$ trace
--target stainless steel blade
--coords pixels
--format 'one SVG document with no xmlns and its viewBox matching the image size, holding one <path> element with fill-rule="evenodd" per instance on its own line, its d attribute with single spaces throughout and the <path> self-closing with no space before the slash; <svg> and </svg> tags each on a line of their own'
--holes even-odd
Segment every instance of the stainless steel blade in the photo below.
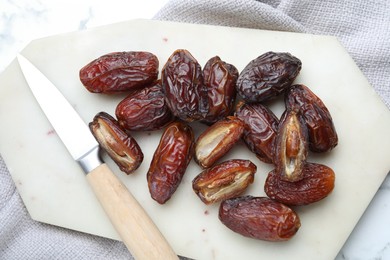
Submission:
<svg viewBox="0 0 390 260">
<path fill-rule="evenodd" d="M 58 89 L 28 60 L 26 58 L 19 54 L 17 58 L 24 76 L 31 90 L 43 111 L 58 135 L 65 145 L 72 156 L 76 161 L 80 161 L 84 156 L 89 154 L 92 151 L 98 149 L 98 144 L 96 140 L 93 136 L 88 127 L 79 115 Z"/>
</svg>

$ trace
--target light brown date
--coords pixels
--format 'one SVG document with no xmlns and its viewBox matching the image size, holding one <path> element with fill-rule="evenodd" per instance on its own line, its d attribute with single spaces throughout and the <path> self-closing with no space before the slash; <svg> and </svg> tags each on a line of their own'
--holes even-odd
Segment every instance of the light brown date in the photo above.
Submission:
<svg viewBox="0 0 390 260">
<path fill-rule="evenodd" d="M 129 95 L 118 104 L 115 111 L 116 116 L 121 127 L 128 131 L 149 131 L 162 128 L 174 120 L 174 117 L 166 104 L 160 81 L 156 81 L 151 85 L 142 89 L 132 91 Z"/>
<path fill-rule="evenodd" d="M 226 154 L 240 139 L 243 133 L 244 129 L 244 123 L 236 117 L 231 116 L 225 119 L 218 121 L 206 129 L 198 138 L 195 144 L 195 155 L 194 160 L 203 168 L 208 168 L 214 164 L 218 160 Z"/>
<path fill-rule="evenodd" d="M 101 146 L 119 167 L 119 169 L 127 174 L 132 173 L 139 167 L 143 160 L 143 154 L 141 149 L 135 139 L 129 135 L 121 128 L 116 120 L 110 115 L 104 112 L 100 112 L 95 116 L 93 120 L 89 125 L 91 131 L 94 136 Z"/>
<path fill-rule="evenodd" d="M 277 171 L 283 180 L 294 182 L 303 179 L 303 174 L 302 170 L 305 164 L 308 153 L 307 132 L 306 126 L 299 114 L 299 113 L 294 110 L 286 110 L 281 119 L 278 132 L 275 143 L 275 163 Z"/>
<path fill-rule="evenodd" d="M 243 193 L 246 189 L 254 180 L 254 176 L 258 167 L 249 160 L 232 159 L 234 160 L 229 160 L 214 166 L 214 167 L 207 169 L 200 173 L 193 181 L 193 189 L 200 199 L 206 204 L 210 204 L 237 196 Z"/>
<path fill-rule="evenodd" d="M 129 51 L 131 52 L 115 52 L 104 55 L 92 61 L 83 67 L 79 72 L 80 80 L 87 90 L 93 93 L 113 93 L 127 91 L 143 87 L 151 83 L 157 79 L 158 75 L 159 62 L 157 57 L 153 53 L 145 52 Z"/>
<path fill-rule="evenodd" d="M 309 149 L 315 152 L 324 152 L 329 151 L 335 147 L 338 143 L 338 137 L 330 112 L 320 98 L 317 96 L 305 85 L 298 84 L 293 86 L 286 92 L 285 101 L 287 109 L 292 109 L 299 110 L 308 128 L 309 140 Z"/>
<path fill-rule="evenodd" d="M 272 200 L 266 197 L 244 196 L 225 200 L 221 204 L 219 210 L 219 218 L 223 224 L 233 231 L 247 237 L 269 241 L 283 241 L 291 239 L 299 229 L 301 225 L 299 217 L 292 209 L 281 203 Z"/>
<path fill-rule="evenodd" d="M 152 198 L 159 203 L 163 204 L 170 199 L 180 184 L 189 163 L 192 158 L 194 138 L 193 130 L 188 124 L 181 122 L 173 122 L 167 126 L 163 133 L 158 146 L 153 156 L 147 176 L 148 187 Z"/>
<path fill-rule="evenodd" d="M 313 163 L 306 163 L 303 169 L 303 179 L 296 182 L 292 182 L 284 181 L 280 178 L 280 174 L 275 170 L 271 171 L 268 175 L 264 187 L 266 193 L 270 198 L 285 204 L 288 205 L 305 205 L 319 201 L 328 196 L 334 188 L 335 182 L 335 174 L 333 170 L 325 165 Z"/>
</svg>

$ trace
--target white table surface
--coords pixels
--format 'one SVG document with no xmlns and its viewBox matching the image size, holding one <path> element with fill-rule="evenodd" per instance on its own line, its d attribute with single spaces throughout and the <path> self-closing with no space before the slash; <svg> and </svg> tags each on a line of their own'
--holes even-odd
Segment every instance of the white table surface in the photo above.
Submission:
<svg viewBox="0 0 390 260">
<path fill-rule="evenodd" d="M 127 1 L 117 0 L 106 1 L 100 0 L 70 0 L 66 1 L 58 0 L 0 0 L 0 74 L 15 57 L 31 40 L 56 34 L 84 29 L 106 24 L 114 23 L 136 18 L 151 18 L 168 0 L 144 0 L 140 1 L 134 0 Z M 342 249 L 336 259 L 366 260 L 371 259 L 390 259 L 390 180 L 389 175 L 378 191 L 375 197 Z"/>
</svg>

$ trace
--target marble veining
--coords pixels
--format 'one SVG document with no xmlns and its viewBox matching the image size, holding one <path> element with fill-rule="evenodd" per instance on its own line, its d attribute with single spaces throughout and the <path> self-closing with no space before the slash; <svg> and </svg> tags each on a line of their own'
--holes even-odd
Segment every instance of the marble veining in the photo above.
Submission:
<svg viewBox="0 0 390 260">
<path fill-rule="evenodd" d="M 134 1 L 112 0 L 108 2 L 103 0 L 85 0 L 81 1 L 71 0 L 67 1 L 57 0 L 1 0 L 0 5 L 0 72 L 4 70 L 9 63 L 15 58 L 15 54 L 23 49 L 30 41 L 34 39 L 56 34 L 86 29 L 91 27 L 139 18 L 152 18 L 155 13 L 168 1 L 166 0 L 152 0 Z"/>
<path fill-rule="evenodd" d="M 167 1 L 149 0 L 139 4 L 138 9 L 130 11 L 120 10 L 125 8 L 118 7 L 123 1 L 114 0 L 109 2 L 101 0 L 88 0 L 84 1 L 68 0 L 65 5 L 61 0 L 1 0 L 0 5 L 0 74 L 20 51 L 33 39 L 68 31 L 81 30 L 94 26 L 135 18 L 151 18 L 156 11 Z M 372 259 L 390 259 L 390 227 L 389 223 L 390 215 L 390 179 L 389 173 L 366 212 L 362 217 L 346 243 L 335 259 L 359 260 Z"/>
<path fill-rule="evenodd" d="M 83 30 L 87 28 L 89 21 L 94 17 L 93 12 L 93 10 L 91 6 L 88 10 L 88 16 L 83 19 L 80 20 L 78 28 L 79 30 Z"/>
</svg>

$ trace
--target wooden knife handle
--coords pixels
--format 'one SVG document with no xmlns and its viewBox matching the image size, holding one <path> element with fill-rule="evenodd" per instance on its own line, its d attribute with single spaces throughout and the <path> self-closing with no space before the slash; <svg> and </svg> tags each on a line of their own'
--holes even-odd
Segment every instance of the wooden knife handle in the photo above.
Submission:
<svg viewBox="0 0 390 260">
<path fill-rule="evenodd" d="M 123 241 L 135 259 L 179 259 L 164 237 L 149 216 L 120 180 L 113 174 L 106 164 L 102 164 L 86 175 L 87 179 L 100 203 Z"/>
</svg>

